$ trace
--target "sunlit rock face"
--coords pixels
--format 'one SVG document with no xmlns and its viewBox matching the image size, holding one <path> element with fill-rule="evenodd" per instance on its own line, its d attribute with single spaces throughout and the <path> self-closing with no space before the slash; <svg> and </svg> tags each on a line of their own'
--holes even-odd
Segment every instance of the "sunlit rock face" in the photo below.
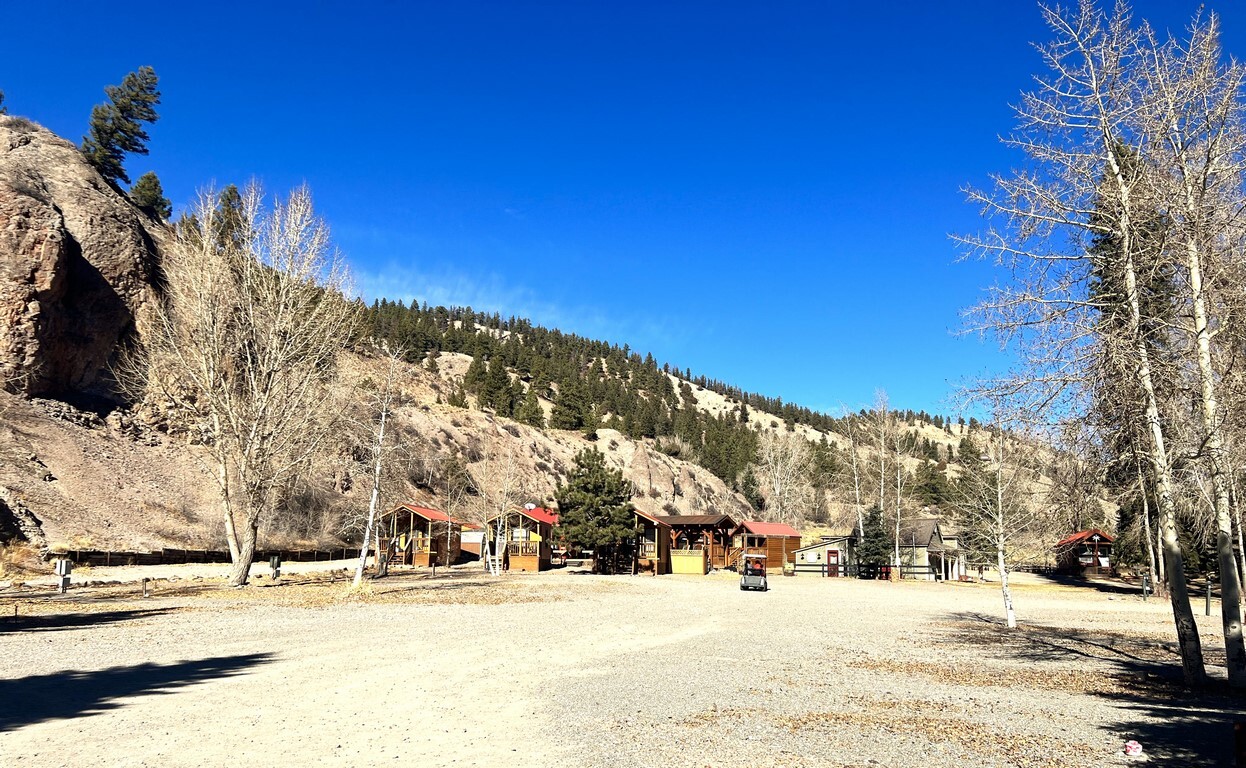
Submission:
<svg viewBox="0 0 1246 768">
<path fill-rule="evenodd" d="M 143 305 L 153 299 L 160 249 L 167 238 L 164 227 L 141 212 L 88 165 L 74 145 L 21 117 L 0 116 L 0 381 L 8 390 L 30 395 L 115 397 L 110 366 L 122 344 L 134 333 Z"/>
</svg>

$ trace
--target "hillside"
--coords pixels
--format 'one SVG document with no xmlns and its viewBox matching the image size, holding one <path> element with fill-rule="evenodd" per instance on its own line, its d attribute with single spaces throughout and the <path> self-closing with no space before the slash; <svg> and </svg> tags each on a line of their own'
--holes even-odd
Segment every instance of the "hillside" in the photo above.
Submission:
<svg viewBox="0 0 1246 768">
<path fill-rule="evenodd" d="M 344 416 L 324 454 L 290 487 L 260 534 L 265 543 L 324 543 L 352 539 L 368 495 L 368 471 L 358 457 L 365 450 L 351 420 L 367 422 L 366 403 L 386 370 L 380 346 L 407 351 L 398 382 L 403 394 L 393 422 L 397 438 L 383 496 L 386 505 L 411 500 L 472 517 L 472 502 L 450 494 L 453 473 L 465 470 L 474 489 L 488 486 L 501 463 L 513 467 L 523 499 L 548 505 L 581 450 L 594 446 L 634 484 L 636 507 L 652 514 L 728 513 L 737 518 L 766 517 L 768 492 L 757 485 L 757 449 L 766 436 L 791 432 L 807 438 L 814 457 L 813 499 L 803 514 L 809 522 L 842 529 L 853 524 L 849 429 L 856 435 L 861 469 L 868 475 L 875 455 L 867 413 L 833 417 L 682 371 L 620 346 L 465 308 L 411 307 L 382 300 L 363 312 L 363 339 L 341 358 L 332 411 Z M 190 435 L 167 423 L 157 404 L 132 404 L 120 394 L 111 372 L 121 350 L 142 338 L 147 308 L 160 294 L 160 259 L 172 231 L 136 207 L 86 163 L 76 147 L 23 118 L 0 116 L 0 266 L 7 278 L 0 293 L 0 372 L 6 392 L 0 392 L 0 542 L 16 538 L 41 547 L 143 549 L 165 546 L 223 547 L 224 534 L 205 450 Z M 956 468 L 954 459 L 973 426 L 922 413 L 893 410 L 911 483 L 905 508 L 918 515 Z"/>
</svg>

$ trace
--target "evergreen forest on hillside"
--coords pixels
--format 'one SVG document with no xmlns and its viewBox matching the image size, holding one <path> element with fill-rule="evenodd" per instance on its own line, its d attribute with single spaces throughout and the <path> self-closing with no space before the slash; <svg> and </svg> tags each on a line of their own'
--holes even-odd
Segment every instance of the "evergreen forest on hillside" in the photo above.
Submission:
<svg viewBox="0 0 1246 768">
<path fill-rule="evenodd" d="M 850 419 L 859 422 L 869 418 L 868 410 L 837 417 L 740 389 L 657 361 L 623 346 L 544 328 L 524 319 L 477 312 L 468 307 L 432 307 L 380 299 L 365 311 L 364 328 L 373 338 L 406 351 L 409 361 L 434 366 L 437 352 L 461 353 L 473 357 L 460 389 L 449 395 L 451 405 L 467 406 L 467 394 L 475 395 L 481 406 L 531 426 L 583 431 L 592 436 L 598 427 L 614 428 L 634 439 L 650 438 L 665 453 L 700 463 L 759 508 L 763 503 L 750 467 L 757 461 L 758 437 L 749 421 L 763 417 L 792 431 L 800 423 L 825 434 L 813 444 L 815 475 L 824 485 L 839 472 L 845 455 L 824 437 L 826 432 L 847 433 Z M 930 466 L 919 471 L 918 494 L 934 505 L 944 498 L 942 471 L 934 464 L 953 458 L 944 446 L 912 431 L 905 437 L 904 453 L 928 460 Z M 926 423 L 951 433 L 951 418 L 908 410 L 894 412 L 895 417 L 911 425 Z M 734 407 L 716 415 L 697 407 L 696 389 L 710 390 L 726 398 Z M 548 420 L 539 404 L 538 396 L 555 404 Z"/>
</svg>

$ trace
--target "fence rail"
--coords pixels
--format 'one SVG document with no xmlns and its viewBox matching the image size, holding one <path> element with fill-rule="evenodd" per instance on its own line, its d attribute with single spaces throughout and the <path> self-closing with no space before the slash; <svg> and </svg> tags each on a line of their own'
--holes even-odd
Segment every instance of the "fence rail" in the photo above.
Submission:
<svg viewBox="0 0 1246 768">
<path fill-rule="evenodd" d="M 885 580 L 890 578 L 894 566 L 886 565 L 836 564 L 818 563 L 796 563 L 794 570 L 796 574 L 813 574 L 824 576 L 849 577 L 870 580 L 876 579 Z M 900 579 L 921 579 L 942 578 L 941 572 L 935 567 L 923 565 L 901 565 L 899 569 Z"/>
<path fill-rule="evenodd" d="M 77 565 L 106 566 L 230 563 L 230 557 L 227 551 L 166 548 L 147 552 L 125 551 L 71 550 L 62 554 L 54 554 L 53 557 L 66 557 Z M 256 551 L 255 563 L 265 562 L 275 555 L 279 556 L 282 562 L 309 562 L 359 558 L 360 548 L 343 548 L 304 550 L 269 549 Z"/>
</svg>

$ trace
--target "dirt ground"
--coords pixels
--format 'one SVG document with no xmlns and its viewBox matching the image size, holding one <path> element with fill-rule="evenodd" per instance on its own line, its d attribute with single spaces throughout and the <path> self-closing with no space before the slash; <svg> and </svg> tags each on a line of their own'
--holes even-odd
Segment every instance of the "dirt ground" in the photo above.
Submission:
<svg viewBox="0 0 1246 768">
<path fill-rule="evenodd" d="M 219 766 L 231 765 L 354 766 L 413 763 L 436 766 L 1110 766 L 1133 764 L 1119 753 L 1128 738 L 1142 742 L 1150 765 L 1232 765 L 1232 723 L 1246 719 L 1244 702 L 1221 693 L 1189 694 L 1180 689 L 1168 605 L 1103 585 L 1075 588 L 1034 579 L 1017 587 L 1020 631 L 1001 628 L 996 585 L 862 582 L 853 580 L 773 577 L 769 593 L 741 592 L 731 574 L 702 577 L 602 577 L 568 571 L 494 578 L 462 566 L 434 577 L 425 571 L 398 573 L 353 594 L 333 572 L 292 574 L 279 586 L 264 578 L 245 590 L 228 590 L 212 575 L 157 582 L 145 600 L 134 583 L 79 587 L 60 597 L 42 583 L 0 590 L 0 765 Z M 1224 658 L 1216 638 L 1219 616 L 1205 618 L 1198 612 L 1209 661 Z"/>
</svg>

